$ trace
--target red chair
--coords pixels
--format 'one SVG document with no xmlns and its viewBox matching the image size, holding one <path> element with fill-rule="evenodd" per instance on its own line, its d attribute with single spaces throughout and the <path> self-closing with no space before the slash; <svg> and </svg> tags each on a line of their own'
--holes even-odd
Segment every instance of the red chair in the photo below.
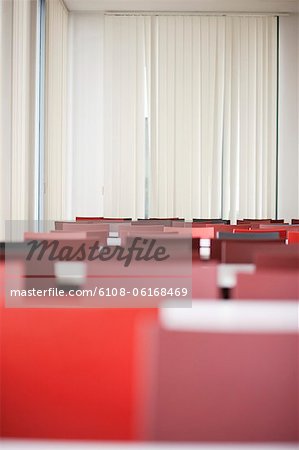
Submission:
<svg viewBox="0 0 299 450">
<path fill-rule="evenodd" d="M 102 224 L 100 220 L 101 219 L 95 219 L 93 220 L 89 219 L 85 219 L 87 220 L 71 221 L 56 221 L 54 222 L 56 231 L 57 230 L 62 230 L 64 225 L 76 226 L 85 225 L 100 225 Z"/>
<path fill-rule="evenodd" d="M 260 270 L 253 274 L 241 273 L 237 274 L 237 282 L 235 287 L 232 291 L 232 298 L 241 300 L 242 299 L 257 299 L 280 300 L 299 300 L 299 275 L 298 271 L 272 270 Z"/>
<path fill-rule="evenodd" d="M 192 236 L 193 238 L 210 239 L 214 238 L 214 233 L 215 235 L 214 228 L 212 227 L 207 227 L 203 228 L 192 228 Z"/>
<path fill-rule="evenodd" d="M 1 438 L 106 440 L 130 440 L 134 437 L 133 430 L 135 415 L 133 392 L 134 382 L 135 328 L 140 318 L 156 320 L 157 311 L 153 309 L 18 309 L 4 308 L 4 264 L 0 264 L 0 295 L 1 357 Z"/>
<path fill-rule="evenodd" d="M 198 223 L 215 224 L 225 224 L 229 225 L 230 224 L 230 220 L 222 219 L 201 219 L 193 218 L 193 223 Z"/>
<path fill-rule="evenodd" d="M 294 224 L 299 224 L 299 219 L 292 219 L 291 223 Z"/>
<path fill-rule="evenodd" d="M 279 240 L 275 241 L 257 241 L 235 240 L 237 241 L 229 240 L 211 240 L 211 258 L 220 260 L 223 263 L 253 263 L 254 261 L 255 254 L 262 252 L 274 251 L 281 248 L 281 247 L 285 246 L 285 243 Z M 217 242 L 219 243 L 217 246 Z"/>
<path fill-rule="evenodd" d="M 132 218 L 110 218 L 104 217 L 100 220 L 107 221 L 117 221 L 119 222 L 132 221 Z"/>
<path fill-rule="evenodd" d="M 277 229 L 280 230 L 295 231 L 299 231 L 299 226 L 286 224 L 264 224 L 259 224 L 258 227 L 258 229 L 265 230 L 265 229 L 269 230 L 273 230 Z"/>
<path fill-rule="evenodd" d="M 131 222 L 132 225 L 139 226 L 148 226 L 155 225 L 168 227 L 172 226 L 172 220 L 164 219 L 139 219 Z"/>
<path fill-rule="evenodd" d="M 174 442 L 226 442 L 229 449 L 230 443 L 287 442 L 298 442 L 298 335 L 294 330 L 285 332 L 239 331 L 209 325 L 206 320 L 201 330 L 196 330 L 173 325 L 167 329 L 165 318 L 160 326 L 148 324 L 142 327 L 137 335 L 139 343 L 136 368 L 138 382 L 136 388 L 137 405 L 136 422 L 136 437 L 142 440 Z M 227 310 L 226 320 L 230 321 L 230 314 Z M 193 307 L 190 311 L 190 316 L 194 315 Z M 213 322 L 213 316 L 208 320 Z"/>
<path fill-rule="evenodd" d="M 299 241 L 299 232 L 295 231 L 289 231 L 288 234 L 288 243 L 291 244 L 295 243 L 295 244 L 297 243 L 298 245 Z"/>
<path fill-rule="evenodd" d="M 261 255 L 256 255 L 255 259 L 255 263 L 257 270 L 262 269 L 272 269 L 299 270 L 299 255 L 287 255 L 283 257 L 278 254 L 259 254 Z M 299 272 L 298 275 L 299 277 Z"/>
<path fill-rule="evenodd" d="M 108 235 L 109 229 L 109 224 L 98 222 L 79 221 L 77 222 L 57 222 L 56 220 L 55 225 L 55 230 L 60 231 L 74 232 L 83 231 L 106 231 Z"/>
<path fill-rule="evenodd" d="M 102 217 L 88 217 L 76 216 L 75 220 L 78 221 L 98 221 L 104 218 Z"/>
<path fill-rule="evenodd" d="M 98 217 L 85 217 L 77 216 L 76 219 L 76 221 L 108 221 L 106 222 L 115 221 L 119 222 L 126 221 L 130 221 L 133 219 L 129 218 L 116 218 Z"/>
<path fill-rule="evenodd" d="M 132 233 L 140 234 L 143 233 L 149 233 L 149 235 L 151 231 L 154 233 L 163 233 L 164 229 L 164 225 L 152 225 L 140 227 L 129 224 L 124 224 L 126 225 L 120 225 L 118 228 L 119 237 L 123 239 L 129 234 Z M 176 231 L 171 228 L 170 227 L 170 231 Z"/>
<path fill-rule="evenodd" d="M 218 232 L 217 234 L 217 238 L 223 240 L 223 239 L 228 240 L 249 240 L 253 241 L 264 240 L 281 240 L 279 233 L 274 231 L 275 232 L 256 233 L 249 230 L 248 229 L 246 233 L 232 232 L 234 233 L 228 232 Z"/>
<path fill-rule="evenodd" d="M 180 220 L 175 220 L 171 221 L 171 223 L 172 228 L 173 227 L 186 228 L 192 228 L 192 224 L 191 222 L 187 222 Z"/>
<path fill-rule="evenodd" d="M 200 262 L 192 264 L 192 299 L 216 299 L 220 297 L 220 293 L 217 282 L 217 268 L 218 264 L 214 262 Z"/>
<path fill-rule="evenodd" d="M 164 220 L 179 221 L 183 221 L 185 220 L 178 217 L 166 217 L 162 218 L 152 217 L 148 219 L 137 219 L 140 220 Z"/>
<path fill-rule="evenodd" d="M 238 228 L 234 228 L 233 231 L 233 233 L 244 233 L 244 238 L 246 235 L 246 233 L 254 234 L 265 233 L 279 233 L 280 239 L 287 239 L 287 230 L 274 227 L 269 227 L 262 229 L 248 230 L 250 231 Z"/>
<path fill-rule="evenodd" d="M 218 232 L 233 232 L 234 229 L 243 229 L 248 231 L 250 229 L 250 225 L 248 224 L 243 224 L 239 225 L 214 225 L 215 235 L 216 236 Z"/>
<path fill-rule="evenodd" d="M 168 232 L 164 232 L 163 229 L 165 227 L 157 227 L 154 226 L 150 227 L 130 227 L 130 229 L 126 230 L 122 230 L 118 233 L 121 239 L 121 243 L 124 247 L 125 246 L 128 238 L 133 237 L 156 238 L 163 238 L 163 236 L 169 236 L 178 235 L 178 233 L 174 230 Z"/>
<path fill-rule="evenodd" d="M 254 258 L 254 262 L 257 271 L 262 270 L 276 269 L 283 270 L 299 270 L 299 245 L 298 250 L 293 248 L 297 246 L 285 246 L 284 251 L 276 252 L 278 251 L 263 253 L 257 253 Z"/>
<path fill-rule="evenodd" d="M 244 219 L 240 220 L 237 220 L 237 224 L 248 223 L 256 224 L 261 223 L 269 223 L 269 224 L 271 223 L 271 219 Z"/>
</svg>

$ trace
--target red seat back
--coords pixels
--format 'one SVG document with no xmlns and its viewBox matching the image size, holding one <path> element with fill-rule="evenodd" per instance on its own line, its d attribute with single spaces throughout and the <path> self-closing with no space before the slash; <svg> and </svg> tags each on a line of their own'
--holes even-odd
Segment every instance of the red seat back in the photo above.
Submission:
<svg viewBox="0 0 299 450">
<path fill-rule="evenodd" d="M 297 231 L 289 231 L 288 234 L 288 242 L 291 244 L 295 243 L 298 244 L 299 242 L 299 232 Z"/>
<path fill-rule="evenodd" d="M 134 378 L 135 332 L 136 324 L 140 317 L 155 319 L 157 311 L 153 309 L 24 309 L 4 308 L 4 264 L 0 263 L 1 391 L 0 403 L 1 415 L 1 423 L 0 436 L 10 438 L 107 440 L 129 440 L 133 438 L 134 408 L 133 394 Z"/>
<path fill-rule="evenodd" d="M 268 228 L 258 229 L 247 230 L 236 228 L 234 228 L 233 233 L 242 233 L 244 234 L 244 238 L 246 238 L 246 233 L 255 234 L 260 235 L 258 234 L 271 233 L 279 233 L 280 240 L 281 239 L 287 239 L 287 229 L 283 229 L 274 227 L 266 227 Z"/>
<path fill-rule="evenodd" d="M 222 263 L 253 263 L 256 253 L 261 252 L 273 251 L 280 248 L 286 245 L 280 241 L 242 241 L 224 240 L 220 242 L 220 258 Z"/>
<path fill-rule="evenodd" d="M 92 216 L 94 217 L 83 216 L 85 217 L 81 216 L 76 216 L 75 220 L 78 221 L 98 221 L 104 218 L 102 216 L 98 217 L 96 217 Z"/>
<path fill-rule="evenodd" d="M 232 298 L 237 299 L 258 299 L 281 300 L 285 299 L 288 300 L 299 300 L 299 271 L 261 270 L 253 274 L 243 273 L 239 273 L 237 276 L 237 282 L 232 291 Z"/>
<path fill-rule="evenodd" d="M 192 298 L 197 299 L 215 299 L 219 298 L 220 294 L 217 281 L 217 264 L 214 262 L 199 262 L 197 263 L 193 262 L 192 267 Z"/>
<path fill-rule="evenodd" d="M 298 441 L 298 335 L 294 333 L 277 333 L 213 331 L 189 331 L 151 327 L 140 339 L 138 375 L 143 376 L 138 391 L 139 419 L 137 434 L 142 439 L 173 442 L 180 441 L 229 442 L 281 442 Z"/>
</svg>

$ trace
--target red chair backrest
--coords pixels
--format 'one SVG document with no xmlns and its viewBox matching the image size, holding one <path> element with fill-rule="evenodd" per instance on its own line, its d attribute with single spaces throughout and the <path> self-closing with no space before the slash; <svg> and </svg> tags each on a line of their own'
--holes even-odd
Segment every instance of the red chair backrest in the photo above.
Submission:
<svg viewBox="0 0 299 450">
<path fill-rule="evenodd" d="M 185 220 L 178 217 L 168 217 L 160 218 L 152 217 L 148 219 L 139 219 L 142 220 L 164 220 L 179 221 L 183 221 Z"/>
<path fill-rule="evenodd" d="M 261 223 L 269 223 L 269 224 L 271 223 L 271 219 L 244 219 L 240 220 L 237 220 L 237 224 L 248 223 L 256 224 Z"/>
<path fill-rule="evenodd" d="M 250 225 L 248 224 L 242 224 L 237 226 L 235 225 L 214 225 L 215 235 L 216 236 L 218 232 L 233 232 L 235 228 L 236 229 L 240 230 L 239 229 L 247 231 L 250 229 Z"/>
<path fill-rule="evenodd" d="M 295 243 L 299 243 L 299 232 L 295 231 L 289 231 L 288 234 L 288 242 L 292 244 Z"/>
<path fill-rule="evenodd" d="M 75 220 L 78 221 L 98 221 L 102 219 L 104 218 L 102 216 L 98 217 L 90 217 L 76 216 Z"/>
<path fill-rule="evenodd" d="M 61 222 L 59 223 L 55 222 L 55 229 L 57 230 L 74 232 L 81 231 L 106 231 L 108 235 L 109 229 L 109 224 L 102 223 L 98 222 L 94 222 L 80 221 L 78 222 Z"/>
<path fill-rule="evenodd" d="M 253 274 L 241 273 L 237 274 L 237 282 L 232 291 L 232 298 L 237 299 L 257 299 L 280 300 L 299 300 L 299 275 L 298 271 L 272 270 L 260 270 Z"/>
<path fill-rule="evenodd" d="M 143 375 L 137 390 L 138 403 L 139 407 L 137 437 L 142 440 L 177 442 L 177 441 L 206 442 L 281 442 L 297 441 L 298 437 L 298 337 L 295 333 L 268 333 L 195 331 L 179 331 L 150 327 L 139 340 L 140 344 L 137 371 Z"/>
<path fill-rule="evenodd" d="M 115 221 L 120 222 L 124 222 L 128 221 L 129 222 L 133 220 L 130 218 L 110 218 L 104 217 L 100 220 L 112 222 Z"/>
<path fill-rule="evenodd" d="M 266 230 L 272 230 L 279 229 L 277 230 L 295 231 L 299 231 L 299 226 L 286 224 L 276 224 L 278 225 L 272 224 L 259 224 L 257 229 Z"/>
<path fill-rule="evenodd" d="M 253 263 L 254 261 L 255 254 L 259 252 L 265 252 L 277 249 L 285 245 L 285 243 L 278 240 L 276 241 L 249 241 L 243 240 L 241 241 L 225 240 L 220 241 L 220 259 L 222 263 Z M 210 248 L 213 249 L 213 243 Z"/>
<path fill-rule="evenodd" d="M 116 440 L 133 440 L 134 410 L 133 388 L 135 380 L 134 361 L 136 350 L 135 330 L 140 318 L 155 320 L 157 313 L 156 309 L 71 309 L 17 309 L 4 307 L 4 264 L 0 264 L 0 315 L 1 337 L 1 437 L 14 438 L 45 439 Z"/>
<path fill-rule="evenodd" d="M 286 239 L 287 237 L 287 231 L 288 230 L 279 228 L 273 227 L 272 227 L 261 229 L 243 230 L 245 229 L 235 228 L 233 229 L 233 233 L 244 233 L 246 236 L 246 233 L 253 233 L 251 234 L 257 233 L 255 234 L 264 233 L 271 233 L 269 232 L 279 233 L 280 238 L 282 239 Z"/>
<path fill-rule="evenodd" d="M 254 263 L 256 267 L 256 270 L 271 269 L 299 270 L 299 252 L 297 253 L 291 253 L 283 255 L 278 253 L 257 253 L 254 259 Z M 299 272 L 298 275 L 299 277 Z"/>
<path fill-rule="evenodd" d="M 165 226 L 169 227 L 172 226 L 172 220 L 164 219 L 139 219 L 141 220 L 133 221 L 132 220 L 132 225 L 143 226 L 150 226 L 152 225 Z"/>
<path fill-rule="evenodd" d="M 217 264 L 214 262 L 200 262 L 192 264 L 192 299 L 216 299 L 220 297 L 220 292 L 217 283 Z"/>
</svg>

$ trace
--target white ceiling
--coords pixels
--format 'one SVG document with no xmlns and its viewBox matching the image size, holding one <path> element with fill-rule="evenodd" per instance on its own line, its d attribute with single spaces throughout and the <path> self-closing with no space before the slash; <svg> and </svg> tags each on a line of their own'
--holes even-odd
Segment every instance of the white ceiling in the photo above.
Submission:
<svg viewBox="0 0 299 450">
<path fill-rule="evenodd" d="M 181 11 L 218 12 L 299 12 L 299 0 L 63 0 L 65 4 L 70 11 L 156 11 Z"/>
</svg>

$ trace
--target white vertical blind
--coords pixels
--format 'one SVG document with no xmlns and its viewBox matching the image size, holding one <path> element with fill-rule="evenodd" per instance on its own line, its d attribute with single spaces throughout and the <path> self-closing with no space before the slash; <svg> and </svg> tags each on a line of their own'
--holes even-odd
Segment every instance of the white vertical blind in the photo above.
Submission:
<svg viewBox="0 0 299 450">
<path fill-rule="evenodd" d="M 83 30 L 70 34 L 70 47 L 76 45 L 68 55 L 68 12 L 61 0 L 47 0 L 45 169 L 45 218 L 65 218 L 69 210 L 74 214 L 104 214 L 108 216 L 143 217 L 145 196 L 145 117 L 149 115 L 151 176 L 150 191 L 150 216 L 216 217 L 222 215 L 233 220 L 239 217 L 274 217 L 275 210 L 276 158 L 276 119 L 277 19 L 273 17 L 212 17 L 196 16 L 124 17 L 106 16 L 104 20 L 86 19 Z M 15 0 L 0 3 L 0 87 L 1 91 L 0 132 L 1 183 L 0 192 L 0 235 L 4 237 L 4 218 L 33 219 L 34 127 L 36 1 Z M 69 128 L 66 124 L 67 95 L 73 88 L 72 97 Z M 69 91 L 67 87 L 67 72 L 68 56 L 76 62 L 69 66 L 72 72 Z M 91 171 L 87 165 L 98 151 L 98 158 Z M 92 82 L 87 81 L 94 75 L 95 95 L 91 98 Z M 91 52 L 95 69 L 91 76 L 89 67 Z M 105 180 L 97 182 L 97 165 Z M 84 53 L 93 42 L 94 46 L 88 57 Z M 101 199 L 103 183 L 105 187 L 103 209 Z M 91 189 L 93 202 L 85 202 Z M 79 175 L 71 184 L 70 173 Z M 102 147 L 105 158 L 100 157 Z M 73 139 L 67 143 L 67 135 Z M 100 114 L 103 105 L 104 117 Z"/>
<path fill-rule="evenodd" d="M 11 62 L 11 55 L 9 51 L 11 46 L 11 40 L 12 34 L 10 24 L 11 24 L 12 4 L 1 2 L 0 3 L 0 96 L 1 100 L 0 105 L 0 239 L 5 240 L 5 220 L 10 218 L 10 157 L 8 151 L 10 148 L 10 122 L 6 119 L 11 116 L 11 104 L 10 97 L 11 87 L 10 83 L 11 77 L 10 68 L 11 70 L 11 64 L 4 64 L 7 62 Z"/>
<path fill-rule="evenodd" d="M 68 182 L 67 175 L 67 128 L 66 124 L 67 106 L 67 44 L 68 22 L 68 13 L 62 0 L 46 0 L 46 53 L 45 88 L 45 182 L 44 215 L 44 219 L 62 219 L 65 217 L 67 208 L 67 186 Z"/>
<path fill-rule="evenodd" d="M 276 151 L 276 50 L 276 17 L 235 16 L 231 17 L 199 16 L 105 16 L 104 21 L 98 21 L 96 39 L 91 30 L 95 28 L 86 12 L 74 21 L 75 27 L 70 35 L 71 43 L 71 57 L 69 147 L 72 160 L 72 191 L 68 194 L 72 201 L 72 214 L 103 214 L 107 216 L 143 217 L 145 212 L 146 138 L 145 117 L 149 117 L 150 143 L 150 216 L 223 217 L 234 220 L 239 217 L 275 217 Z M 65 200 L 65 184 L 63 178 L 65 163 L 61 144 L 63 140 L 63 107 L 60 103 L 58 110 L 62 117 L 51 114 L 57 131 L 48 153 L 48 178 L 57 180 L 46 188 L 51 192 L 52 217 L 63 215 Z M 57 70 L 52 68 L 52 91 L 62 93 L 55 98 L 63 99 L 63 57 Z M 65 23 L 57 21 L 52 36 L 55 42 Z M 94 60 L 92 74 L 87 76 L 91 52 Z M 97 40 L 93 52 L 87 51 L 93 38 Z M 88 77 L 96 74 L 99 82 L 88 82 Z M 88 159 L 96 161 L 93 170 L 88 169 Z M 94 98 L 87 98 L 94 83 Z M 101 104 L 98 109 L 93 107 L 95 99 Z M 94 172 L 99 165 L 99 180 Z M 101 186 L 105 186 L 103 204 Z M 103 41 L 104 56 L 102 61 L 101 45 Z M 94 113 L 92 118 L 88 112 L 91 108 Z M 54 4 L 58 8 L 59 0 L 55 0 Z M 60 54 L 56 48 L 56 60 Z M 101 118 L 101 105 L 104 113 Z"/>
<path fill-rule="evenodd" d="M 77 216 L 98 216 L 103 215 L 103 199 L 104 171 L 103 162 L 104 158 L 103 133 L 103 68 L 104 14 L 94 12 L 79 14 L 75 12 L 69 14 L 69 57 L 68 64 L 69 68 L 68 87 L 69 100 L 68 111 L 68 154 L 69 158 L 68 171 L 71 175 L 68 182 L 69 213 L 64 217 L 73 218 Z"/>
<path fill-rule="evenodd" d="M 105 16 L 105 48 L 104 71 L 104 187 L 104 216 L 140 217 L 144 216 L 145 176 L 145 116 L 146 94 L 146 81 L 145 70 L 148 54 L 150 17 L 127 17 Z"/>
<path fill-rule="evenodd" d="M 34 218 L 34 177 L 30 175 L 34 173 L 34 116 L 35 94 L 36 19 L 37 5 L 36 1 L 24 0 L 14 0 L 10 2 L 1 2 L 0 13 L 0 92 L 1 99 L 0 116 L 0 173 L 1 177 L 0 196 L 0 237 L 4 240 L 4 220 L 26 220 Z"/>
<path fill-rule="evenodd" d="M 155 80 L 152 91 L 152 108 L 151 112 L 152 128 L 152 184 L 151 215 L 160 216 L 204 217 L 224 217 L 234 219 L 238 217 L 275 217 L 276 121 L 276 17 L 188 17 L 163 16 L 154 18 L 154 43 L 151 63 L 156 65 L 154 72 Z"/>
<path fill-rule="evenodd" d="M 299 112 L 299 13 L 297 16 L 293 15 L 279 18 L 279 126 L 278 141 L 279 145 L 278 154 L 278 180 L 277 199 L 278 215 L 290 221 L 292 218 L 299 217 Z"/>
<path fill-rule="evenodd" d="M 98 21 L 96 38 L 92 33 L 91 19 L 84 14 L 85 30 L 77 27 L 70 34 L 71 59 L 69 133 L 69 155 L 72 161 L 72 170 L 67 170 L 65 113 L 66 105 L 66 51 L 67 13 L 60 0 L 47 2 L 47 22 L 46 169 L 45 179 L 46 183 L 45 209 L 47 218 L 66 217 L 67 199 L 73 196 L 72 215 L 99 213 L 109 216 L 143 217 L 145 209 L 145 165 L 146 133 L 145 118 L 149 116 L 150 144 L 150 216 L 215 217 L 222 216 L 226 218 L 275 216 L 276 131 L 276 23 L 275 17 L 159 16 L 105 16 L 104 21 Z M 93 73 L 98 79 L 93 99 L 86 100 L 93 84 L 87 75 L 90 62 L 87 50 L 92 39 L 97 39 L 97 54 L 93 52 L 95 63 Z M 105 182 L 98 183 L 95 171 L 98 165 Z M 91 171 L 85 163 L 88 159 L 97 161 Z M 99 108 L 92 108 L 95 98 L 100 103 Z M 104 188 L 103 211 L 101 207 L 102 184 Z M 74 187 L 67 197 L 67 185 Z M 91 107 L 94 113 L 92 118 L 88 113 Z M 102 61 L 101 47 L 103 43 L 104 56 Z M 88 195 L 89 185 L 94 195 Z M 103 147 L 104 161 L 100 157 Z M 101 117 L 101 105 L 105 113 Z M 92 202 L 84 201 L 92 197 Z"/>
<path fill-rule="evenodd" d="M 152 184 L 151 215 L 158 216 L 204 217 L 221 216 L 221 167 L 223 116 L 224 74 L 224 18 L 206 17 L 161 16 L 153 19 L 155 21 L 154 36 L 156 42 L 153 57 L 157 66 L 155 73 L 156 78 L 152 96 L 152 151 Z"/>
<path fill-rule="evenodd" d="M 273 17 L 227 17 L 225 31 L 225 102 L 223 152 L 223 217 L 233 219 L 247 217 L 255 218 L 270 217 L 275 217 L 276 154 L 276 121 L 277 101 L 276 97 L 277 83 L 277 19 Z"/>
</svg>

